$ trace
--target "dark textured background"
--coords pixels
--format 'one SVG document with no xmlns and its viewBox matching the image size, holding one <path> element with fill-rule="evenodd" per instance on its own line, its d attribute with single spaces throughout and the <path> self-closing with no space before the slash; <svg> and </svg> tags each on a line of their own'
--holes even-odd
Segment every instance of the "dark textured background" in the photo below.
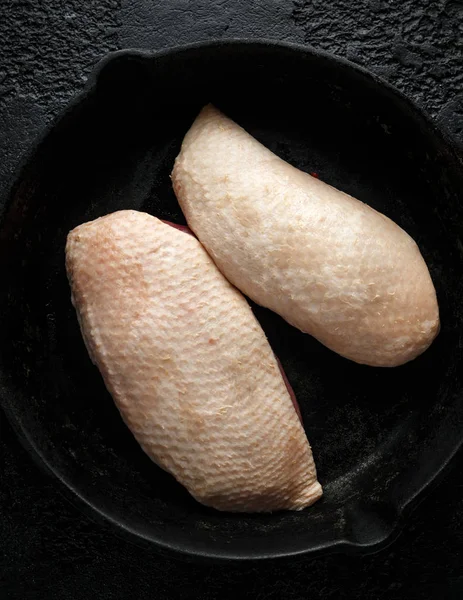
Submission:
<svg viewBox="0 0 463 600">
<path fill-rule="evenodd" d="M 268 37 L 306 43 L 343 55 L 376 71 L 412 97 L 458 140 L 463 150 L 463 0 L 199 0 L 0 0 L 0 193 L 5 193 L 18 161 L 42 129 L 83 85 L 93 64 L 108 51 L 126 47 L 157 48 L 204 39 L 234 37 Z M 116 599 L 235 598 L 240 596 L 256 599 L 357 598 L 367 600 L 433 598 L 463 599 L 463 478 L 460 459 L 443 481 L 408 518 L 403 533 L 389 549 L 370 557 L 332 556 L 294 562 L 239 566 L 194 565 L 159 556 L 156 552 L 143 550 L 115 537 L 112 533 L 84 517 L 60 496 L 55 482 L 43 475 L 22 449 L 0 411 L 0 600 L 52 599 Z"/>
</svg>

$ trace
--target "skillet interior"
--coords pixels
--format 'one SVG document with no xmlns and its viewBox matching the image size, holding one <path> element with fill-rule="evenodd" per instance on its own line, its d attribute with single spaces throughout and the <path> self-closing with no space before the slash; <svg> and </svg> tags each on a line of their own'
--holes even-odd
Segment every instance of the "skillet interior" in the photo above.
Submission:
<svg viewBox="0 0 463 600">
<path fill-rule="evenodd" d="M 151 55 L 134 52 L 118 53 L 102 64 L 84 92 L 40 142 L 22 170 L 3 221 L 1 239 L 3 269 L 1 369 L 3 404 L 22 439 L 40 461 L 63 481 L 73 499 L 133 538 L 192 554 L 220 557 L 255 558 L 339 549 L 374 550 L 395 534 L 404 508 L 441 470 L 461 444 L 462 298 L 461 266 L 462 180 L 457 159 L 449 143 L 400 94 L 351 64 L 308 49 L 271 43 L 230 42 L 203 45 Z M 428 352 L 411 363 L 397 369 L 373 369 L 344 360 L 259 306 L 255 310 L 296 392 L 325 492 L 325 498 L 307 511 L 262 516 L 222 514 L 202 507 L 145 456 L 124 425 L 98 373 L 89 360 L 80 335 L 64 270 L 64 245 L 67 232 L 78 224 L 124 207 L 144 210 L 162 218 L 185 223 L 168 178 L 183 136 L 200 107 L 211 100 L 281 157 L 383 211 L 411 234 L 418 243 L 429 266 L 438 294 L 443 330 Z"/>
</svg>

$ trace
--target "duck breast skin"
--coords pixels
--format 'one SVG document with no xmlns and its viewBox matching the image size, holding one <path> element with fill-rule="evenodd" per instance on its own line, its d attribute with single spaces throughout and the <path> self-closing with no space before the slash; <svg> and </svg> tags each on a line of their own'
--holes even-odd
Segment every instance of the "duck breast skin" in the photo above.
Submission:
<svg viewBox="0 0 463 600">
<path fill-rule="evenodd" d="M 97 365 L 124 420 L 143 449 L 154 462 L 174 476 L 199 502 L 220 510 L 250 512 L 303 509 L 317 500 L 322 494 L 309 444 L 277 361 L 261 328 L 245 298 L 224 278 L 200 243 L 194 236 L 145 213 L 133 211 L 120 211 L 79 226 L 68 234 L 66 249 L 66 267 L 83 337 L 92 360 Z"/>
<path fill-rule="evenodd" d="M 302 331 L 310 334 L 332 350 L 356 362 L 376 366 L 397 366 L 414 358 L 428 348 L 439 331 L 439 313 L 435 290 L 428 269 L 416 244 L 410 236 L 390 219 L 363 203 L 283 161 L 213 106 L 209 105 L 202 110 L 184 139 L 172 173 L 173 187 L 189 225 L 228 280 L 257 303 L 273 310 Z"/>
</svg>

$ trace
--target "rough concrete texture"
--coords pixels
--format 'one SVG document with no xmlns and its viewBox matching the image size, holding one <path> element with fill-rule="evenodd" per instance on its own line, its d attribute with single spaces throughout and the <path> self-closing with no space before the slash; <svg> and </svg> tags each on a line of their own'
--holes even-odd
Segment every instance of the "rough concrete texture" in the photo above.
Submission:
<svg viewBox="0 0 463 600">
<path fill-rule="evenodd" d="M 53 109 L 67 100 L 72 93 L 82 87 L 92 66 L 97 58 L 118 46 L 117 37 L 119 2 L 115 0 L 81 2 L 77 0 L 48 0 L 39 2 L 18 0 L 2 3 L 0 25 L 0 101 L 3 105 L 18 98 L 28 98 L 51 115 L 55 113 Z"/>
<path fill-rule="evenodd" d="M 59 112 L 74 94 L 82 88 L 92 67 L 99 58 L 109 51 L 118 48 L 119 3 L 115 0 L 94 1 L 62 0 L 0 0 L 0 155 L 2 159 L 0 174 L 0 197 L 6 192 L 20 157 L 27 151 L 38 134 Z"/>
<path fill-rule="evenodd" d="M 304 30 L 304 41 L 313 45 L 343 56 L 372 70 L 381 75 L 411 97 L 431 114 L 437 116 L 445 104 L 451 101 L 462 88 L 463 80 L 463 2 L 456 0 L 363 0 L 353 3 L 337 0 L 330 1 L 328 10 L 324 0 L 295 0 L 292 16 L 299 27 Z"/>
</svg>

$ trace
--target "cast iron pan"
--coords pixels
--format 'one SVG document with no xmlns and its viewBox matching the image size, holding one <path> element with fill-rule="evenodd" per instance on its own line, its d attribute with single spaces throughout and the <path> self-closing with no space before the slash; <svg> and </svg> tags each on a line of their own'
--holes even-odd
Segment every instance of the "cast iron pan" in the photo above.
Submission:
<svg viewBox="0 0 463 600">
<path fill-rule="evenodd" d="M 99 64 L 86 89 L 50 129 L 23 166 L 4 215 L 1 233 L 1 395 L 4 408 L 26 446 L 62 483 L 76 501 L 132 539 L 192 555 L 228 558 L 260 558 L 338 550 L 373 551 L 385 545 L 399 531 L 403 513 L 423 488 L 434 480 L 458 449 L 462 435 L 462 271 L 463 177 L 457 152 L 432 123 L 390 85 L 350 63 L 309 48 L 269 42 L 230 41 L 196 45 L 155 53 L 117 52 Z M 168 178 L 182 139 L 200 107 L 211 100 L 282 158 L 368 203 L 389 216 L 413 236 L 427 261 L 437 290 L 442 320 L 441 333 L 427 353 L 401 368 L 385 369 L 360 366 L 340 357 L 262 308 L 254 308 L 296 392 L 326 495 L 320 502 L 304 512 L 267 515 L 233 515 L 202 507 L 142 452 L 119 416 L 96 368 L 90 362 L 81 338 L 64 269 L 64 246 L 67 232 L 80 223 L 123 208 L 138 209 L 178 223 L 185 223 Z"/>
</svg>

